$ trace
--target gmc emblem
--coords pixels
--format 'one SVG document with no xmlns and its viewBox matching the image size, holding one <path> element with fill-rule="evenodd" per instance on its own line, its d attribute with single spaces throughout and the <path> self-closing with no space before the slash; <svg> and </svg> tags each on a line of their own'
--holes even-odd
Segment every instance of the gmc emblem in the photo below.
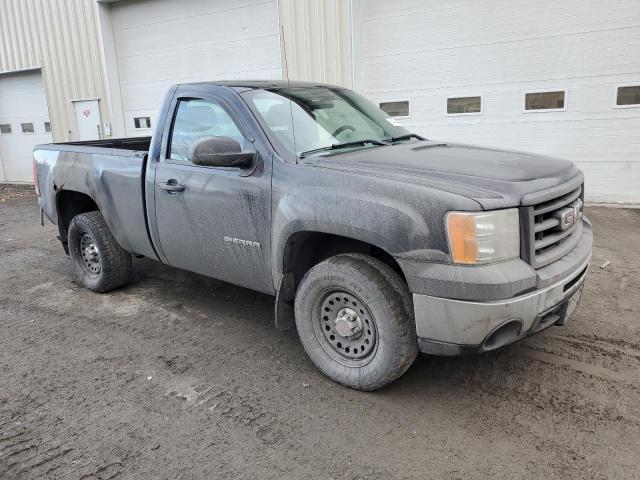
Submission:
<svg viewBox="0 0 640 480">
<path fill-rule="evenodd" d="M 583 203 L 581 199 L 578 199 L 567 207 L 560 210 L 556 212 L 553 216 L 557 218 L 560 222 L 559 227 L 562 231 L 566 230 L 573 226 L 582 220 L 583 216 Z"/>
</svg>

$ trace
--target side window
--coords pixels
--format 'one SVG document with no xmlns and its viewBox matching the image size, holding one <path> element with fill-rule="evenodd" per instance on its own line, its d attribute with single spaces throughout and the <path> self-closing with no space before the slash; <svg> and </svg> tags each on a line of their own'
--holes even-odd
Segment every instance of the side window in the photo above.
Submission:
<svg viewBox="0 0 640 480">
<path fill-rule="evenodd" d="M 451 97 L 447 98 L 447 114 L 450 115 L 473 114 L 482 113 L 482 98 L 479 96 L 471 96 L 469 97 Z"/>
<path fill-rule="evenodd" d="M 525 111 L 540 110 L 563 110 L 565 107 L 565 91 L 551 91 L 547 92 L 534 92 L 525 94 Z"/>
<path fill-rule="evenodd" d="M 170 142 L 170 151 L 168 157 L 171 161 L 188 162 L 191 145 L 202 137 L 211 136 L 227 137 L 237 141 L 244 152 L 246 140 L 234 121 L 222 106 L 216 103 L 198 99 L 188 99 L 179 101 L 173 124 L 172 135 Z"/>
<path fill-rule="evenodd" d="M 409 117 L 409 101 L 391 101 L 389 102 L 383 102 L 379 103 L 379 108 L 391 117 Z"/>
<path fill-rule="evenodd" d="M 640 105 L 640 85 L 636 86 L 630 86 L 618 87 L 617 92 L 616 101 L 616 105 L 621 106 Z"/>
</svg>

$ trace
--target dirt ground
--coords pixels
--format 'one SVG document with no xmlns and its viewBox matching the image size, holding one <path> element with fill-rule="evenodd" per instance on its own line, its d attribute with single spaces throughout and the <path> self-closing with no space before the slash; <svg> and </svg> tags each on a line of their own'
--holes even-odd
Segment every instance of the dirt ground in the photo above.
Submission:
<svg viewBox="0 0 640 480">
<path fill-rule="evenodd" d="M 51 224 L 42 229 L 33 193 L 24 189 L 0 187 L 0 479 L 50 478 L 79 479 L 283 479 L 514 479 L 518 478 L 605 479 L 640 478 L 640 210 L 593 207 L 586 210 L 596 230 L 594 259 L 579 311 L 567 327 L 558 327 L 491 354 L 458 358 L 420 357 L 403 378 L 379 392 L 365 393 L 345 389 L 322 376 L 305 356 L 294 330 L 280 334 L 273 327 L 273 298 L 145 260 L 135 260 L 131 285 L 106 295 L 92 293 L 78 286 Z"/>
</svg>

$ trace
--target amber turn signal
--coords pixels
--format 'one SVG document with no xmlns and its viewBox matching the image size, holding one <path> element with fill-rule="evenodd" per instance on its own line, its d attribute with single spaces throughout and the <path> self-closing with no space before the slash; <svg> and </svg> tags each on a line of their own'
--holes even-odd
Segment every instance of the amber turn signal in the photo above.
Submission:
<svg viewBox="0 0 640 480">
<path fill-rule="evenodd" d="M 473 216 L 461 213 L 450 213 L 447 218 L 447 225 L 452 259 L 454 263 L 467 264 L 473 264 L 477 263 L 477 253 L 476 230 L 475 220 Z"/>
</svg>

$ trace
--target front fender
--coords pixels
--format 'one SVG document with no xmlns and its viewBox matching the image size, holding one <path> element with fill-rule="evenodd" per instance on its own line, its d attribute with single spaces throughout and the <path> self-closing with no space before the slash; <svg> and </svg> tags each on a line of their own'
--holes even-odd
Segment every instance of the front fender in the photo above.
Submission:
<svg viewBox="0 0 640 480">
<path fill-rule="evenodd" d="M 317 232 L 335 235 L 367 243 L 383 250 L 391 255 L 403 258 L 413 258 L 418 256 L 424 260 L 448 262 L 448 249 L 444 235 L 444 216 L 447 211 L 455 209 L 477 210 L 479 206 L 475 201 L 453 194 L 426 188 L 418 185 L 402 184 L 381 178 L 374 178 L 342 173 L 301 165 L 280 165 L 274 170 L 272 249 L 274 284 L 278 286 L 283 270 L 285 248 L 290 237 L 299 232 Z M 285 169 L 286 176 L 277 169 Z"/>
</svg>

